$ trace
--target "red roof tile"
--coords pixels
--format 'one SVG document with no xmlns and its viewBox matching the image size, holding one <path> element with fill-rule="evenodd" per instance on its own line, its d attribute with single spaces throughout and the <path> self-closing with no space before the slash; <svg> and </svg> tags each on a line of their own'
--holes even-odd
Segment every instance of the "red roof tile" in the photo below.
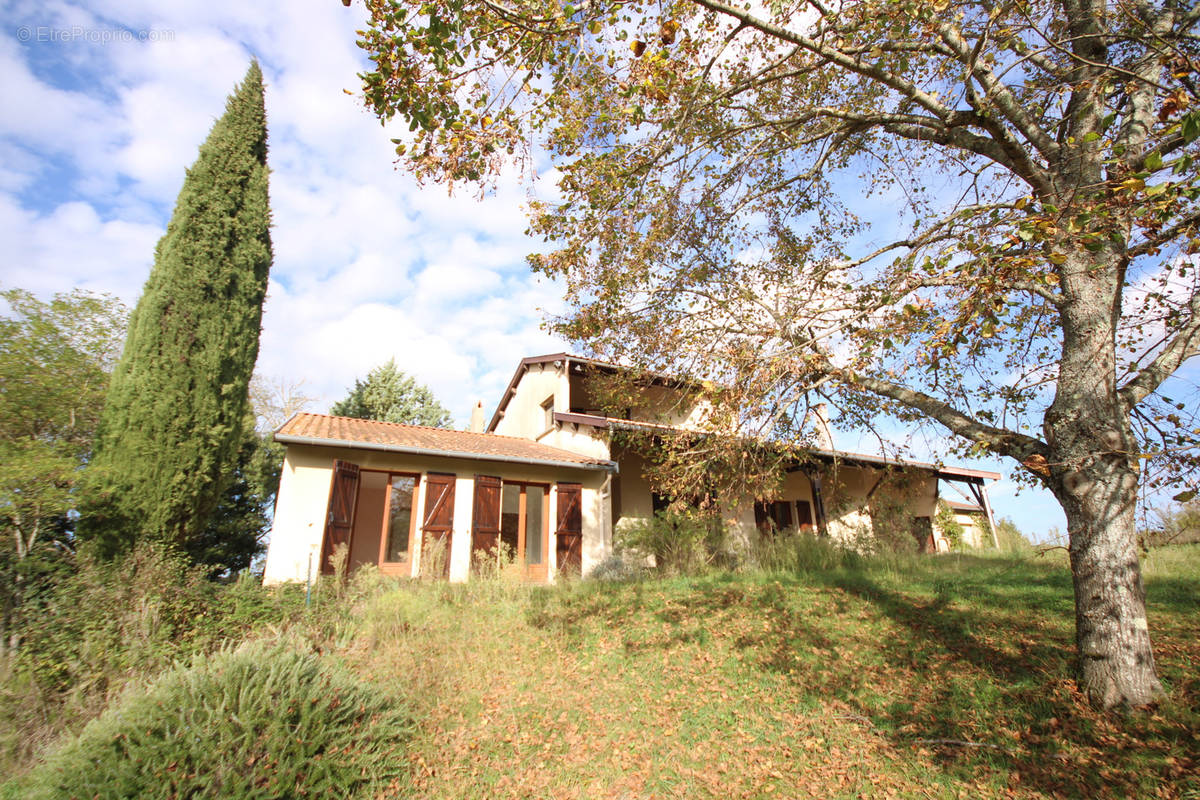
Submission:
<svg viewBox="0 0 1200 800">
<path fill-rule="evenodd" d="M 461 458 L 568 466 L 590 469 L 616 469 L 613 462 L 592 458 L 529 440 L 493 434 L 451 430 L 309 413 L 297 413 L 275 432 L 275 440 L 287 444 L 308 444 L 381 450 L 406 453 L 425 453 Z"/>
</svg>

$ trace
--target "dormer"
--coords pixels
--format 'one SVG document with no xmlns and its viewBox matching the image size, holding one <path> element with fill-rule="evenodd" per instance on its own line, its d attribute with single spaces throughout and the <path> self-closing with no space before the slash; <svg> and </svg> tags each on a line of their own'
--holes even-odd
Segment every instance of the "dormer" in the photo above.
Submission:
<svg viewBox="0 0 1200 800">
<path fill-rule="evenodd" d="M 488 432 L 533 439 L 558 446 L 569 446 L 567 442 L 556 441 L 554 435 L 563 425 L 605 428 L 621 422 L 691 429 L 697 428 L 709 408 L 693 384 L 666 376 L 650 374 L 633 376 L 623 367 L 597 360 L 557 353 L 523 359 L 507 388 L 487 427 Z M 623 407 L 611 408 L 611 385 L 614 380 L 622 381 Z"/>
</svg>

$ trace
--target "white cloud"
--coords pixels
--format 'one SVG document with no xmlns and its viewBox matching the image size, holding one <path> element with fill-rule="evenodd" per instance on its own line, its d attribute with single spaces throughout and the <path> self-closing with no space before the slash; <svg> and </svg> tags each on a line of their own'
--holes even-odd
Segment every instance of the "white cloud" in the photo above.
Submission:
<svg viewBox="0 0 1200 800">
<path fill-rule="evenodd" d="M 524 237 L 526 192 L 516 171 L 503 175 L 496 193 L 482 200 L 437 186 L 423 187 L 394 167 L 394 125 L 384 128 L 345 89 L 355 91 L 366 62 L 354 43 L 363 10 L 321 0 L 284 4 L 250 4 L 221 0 L 186 0 L 165 4 L 140 0 L 96 0 L 85 7 L 68 2 L 14 4 L 0 46 L 0 86 L 9 112 L 0 121 L 0 234 L 10 247 L 1 281 L 45 294 L 78 286 L 115 292 L 132 302 L 140 291 L 186 169 L 252 55 L 260 58 L 266 79 L 275 260 L 260 349 L 260 371 L 295 381 L 304 379 L 322 411 L 370 368 L 390 357 L 426 384 L 465 422 L 476 397 L 491 407 L 521 356 L 564 347 L 540 329 L 542 307 L 561 307 L 561 287 L 533 278 L 523 257 L 539 245 Z M 144 40 L 88 41 L 87 36 L 19 44 L 13 34 L 20 25 L 91 31 L 155 31 Z M 557 173 L 539 178 L 537 192 L 553 195 Z M 61 176 L 41 192 L 37 183 L 47 175 Z"/>
</svg>

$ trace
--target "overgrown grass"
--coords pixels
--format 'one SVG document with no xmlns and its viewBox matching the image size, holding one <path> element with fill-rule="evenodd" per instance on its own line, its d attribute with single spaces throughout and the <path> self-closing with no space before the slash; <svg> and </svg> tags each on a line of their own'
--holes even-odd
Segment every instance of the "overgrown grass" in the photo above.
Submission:
<svg viewBox="0 0 1200 800">
<path fill-rule="evenodd" d="M 402 751 L 380 757 L 396 782 L 388 796 L 429 798 L 858 797 L 1196 797 L 1200 795 L 1200 649 L 1194 605 L 1200 582 L 1200 547 L 1154 550 L 1145 564 L 1150 620 L 1161 673 L 1172 694 L 1156 710 L 1123 718 L 1092 711 L 1073 688 L 1073 609 L 1070 576 L 1061 551 L 1041 556 L 854 556 L 810 540 L 777 544 L 758 571 L 608 582 L 575 581 L 553 588 L 523 586 L 506 570 L 463 586 L 423 580 L 393 588 L 368 571 L 347 586 L 328 585 L 316 609 L 280 620 L 369 683 L 382 708 L 404 708 L 417 727 Z"/>
<path fill-rule="evenodd" d="M 1073 636 L 1071 578 L 1061 557 L 968 556 L 859 558 L 814 551 L 768 571 L 612 583 L 580 582 L 559 589 L 519 589 L 498 597 L 481 585 L 416 587 L 379 598 L 348 658 L 366 676 L 405 675 L 405 681 L 380 681 L 381 690 L 413 697 L 423 723 L 411 746 L 404 795 L 429 798 L 485 797 L 1196 797 L 1200 693 L 1194 601 L 1200 548 L 1147 564 L 1150 610 L 1160 670 L 1173 694 L 1154 712 L 1123 718 L 1095 713 L 1072 684 Z"/>
<path fill-rule="evenodd" d="M 187 568 L 177 557 L 153 547 L 144 547 L 115 562 L 106 562 L 80 556 L 72 574 L 61 581 L 29 618 L 16 659 L 0 660 L 0 775 L 20 775 L 54 739 L 76 732 L 132 686 L 145 683 L 179 662 L 251 639 L 288 632 L 318 647 L 328 648 L 345 642 L 358 629 L 354 609 L 387 586 L 375 573 L 364 572 L 349 584 L 327 583 L 317 591 L 310 606 L 305 604 L 304 587 L 288 586 L 266 589 L 248 576 L 228 586 L 207 581 L 202 569 Z"/>
</svg>

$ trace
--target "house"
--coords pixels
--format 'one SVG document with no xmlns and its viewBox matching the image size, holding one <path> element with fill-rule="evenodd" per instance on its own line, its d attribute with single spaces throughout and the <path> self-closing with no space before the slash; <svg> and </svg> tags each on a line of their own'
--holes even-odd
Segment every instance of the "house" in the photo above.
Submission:
<svg viewBox="0 0 1200 800">
<path fill-rule="evenodd" d="M 711 409 L 694 384 L 667 376 L 640 375 L 626 407 L 614 415 L 601 400 L 603 381 L 629 376 L 621 367 L 592 359 L 558 353 L 522 359 L 488 424 L 477 418 L 471 431 L 452 431 L 303 413 L 285 423 L 274 437 L 287 447 L 265 573 L 266 582 L 297 580 L 332 569 L 330 557 L 340 543 L 348 546 L 348 568 L 375 563 L 383 573 L 403 576 L 438 575 L 461 582 L 501 544 L 515 557 L 515 568 L 528 581 L 546 582 L 566 573 L 586 574 L 613 551 L 614 533 L 648 518 L 667 503 L 647 481 L 645 450 L 616 432 L 637 432 L 642 443 L 683 431 L 700 431 Z M 786 529 L 810 530 L 855 546 L 888 529 L 915 538 L 922 551 L 941 550 L 934 520 L 940 482 L 953 481 L 967 486 L 991 519 L 985 484 L 1000 474 L 836 451 L 828 440 L 789 467 L 776 497 L 725 499 L 721 510 L 734 541 L 744 545 Z"/>
<path fill-rule="evenodd" d="M 472 553 L 493 552 L 498 544 L 506 545 L 525 579 L 545 582 L 561 571 L 586 572 L 611 550 L 609 491 L 617 465 L 611 461 L 520 438 L 465 431 L 445 430 L 300 412 L 287 421 L 274 435 L 286 448 L 264 578 L 268 584 L 332 572 L 331 557 L 339 544 L 348 545 L 348 568 L 375 563 L 383 573 L 400 576 L 435 575 L 459 581 L 468 579 Z"/>
</svg>

